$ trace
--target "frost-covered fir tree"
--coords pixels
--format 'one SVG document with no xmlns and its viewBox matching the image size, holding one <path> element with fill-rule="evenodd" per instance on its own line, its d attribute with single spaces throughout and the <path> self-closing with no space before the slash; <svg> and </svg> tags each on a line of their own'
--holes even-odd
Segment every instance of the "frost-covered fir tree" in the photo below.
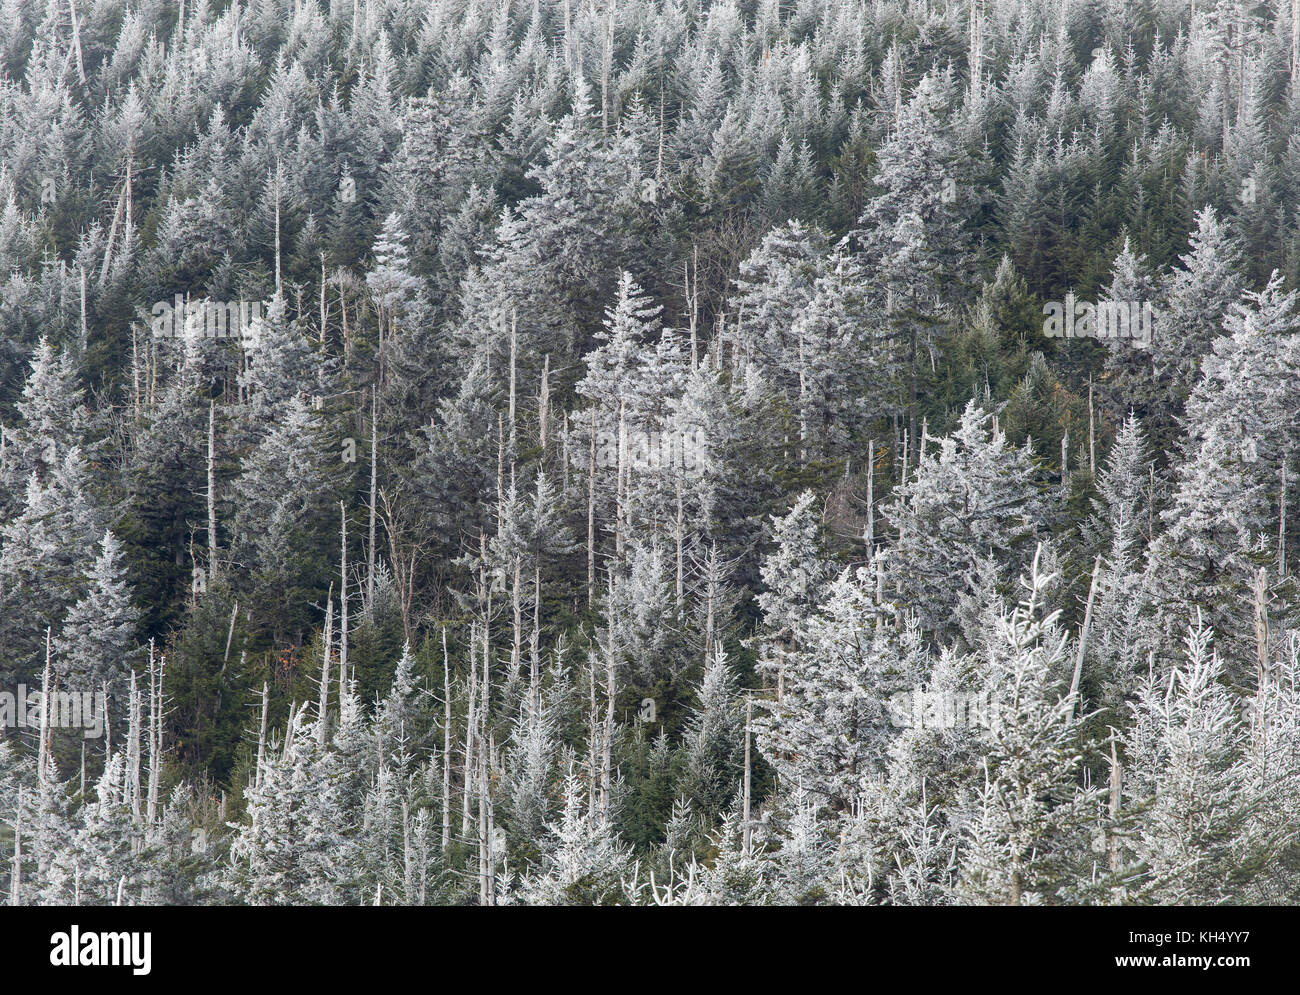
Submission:
<svg viewBox="0 0 1300 995">
<path fill-rule="evenodd" d="M 283 418 L 245 461 L 242 475 L 232 485 L 237 504 L 232 526 L 233 556 L 244 564 L 268 621 L 283 633 L 302 616 L 302 606 L 310 603 L 325 573 L 328 551 L 335 547 L 325 523 L 334 521 L 331 497 L 335 470 L 319 420 L 301 394 L 289 401 Z M 346 442 L 339 455 L 347 456 Z"/>
<path fill-rule="evenodd" d="M 706 826 L 712 826 L 735 796 L 741 781 L 743 760 L 744 718 L 739 704 L 735 678 L 730 669 L 724 648 L 719 644 L 706 667 L 698 692 L 699 704 L 688 725 L 681 753 L 682 774 L 678 787 L 682 797 L 690 806 L 692 813 L 703 820 Z"/>
<path fill-rule="evenodd" d="M 521 904 L 599 906 L 626 903 L 635 884 L 635 868 L 628 852 L 599 811 L 593 811 L 586 802 L 587 792 L 571 765 L 563 783 L 563 807 L 558 821 L 552 824 L 545 852 L 535 875 L 526 876 L 513 897 Z"/>
<path fill-rule="evenodd" d="M 120 694 L 125 690 L 128 674 L 138 654 L 135 636 L 140 612 L 132 605 L 131 589 L 125 577 L 123 546 L 109 530 L 101 540 L 100 551 L 89 573 L 89 590 L 70 610 L 54 643 L 54 670 L 66 688 L 99 690 L 107 685 L 110 694 Z"/>
<path fill-rule="evenodd" d="M 1093 824 L 1100 792 L 1083 787 L 1083 762 L 1090 748 L 1076 696 L 1069 694 L 1069 642 L 1058 626 L 1059 612 L 1046 613 L 1041 598 L 1050 578 L 1040 574 L 1036 560 L 1025 582 L 1026 600 L 998 617 L 987 655 L 977 663 L 991 702 L 981 785 L 967 795 L 963 854 L 955 892 L 961 901 L 976 904 L 1072 904 L 1086 895 L 1094 858 L 1091 851 Z"/>
<path fill-rule="evenodd" d="M 909 100 L 899 110 L 885 141 L 877 151 L 877 171 L 873 180 L 880 191 L 867 205 L 852 235 L 862 251 L 864 268 L 875 276 L 885 314 L 903 370 L 898 396 L 909 412 L 909 430 L 913 447 L 917 446 L 919 380 L 926 353 L 941 335 L 943 313 L 959 292 L 967 262 L 962 213 L 965 198 L 960 185 L 966 180 L 961 154 L 945 119 L 943 79 L 929 73 L 921 79 Z"/>
<path fill-rule="evenodd" d="M 864 569 L 855 576 L 846 571 L 828 586 L 824 602 L 795 628 L 792 648 L 783 658 L 784 665 L 773 700 L 763 703 L 764 715 L 755 720 L 760 748 L 787 791 L 804 791 L 810 803 L 839 812 L 848 808 L 869 778 L 882 774 L 894 728 L 888 701 L 898 692 L 912 687 L 921 675 L 906 673 L 899 632 L 887 611 L 875 603 L 874 578 Z"/>
<path fill-rule="evenodd" d="M 359 897 L 348 889 L 347 875 L 355 866 L 350 836 L 356 827 L 340 820 L 336 782 L 339 762 L 331 751 L 320 746 L 312 723 L 302 722 L 300 713 L 286 733 L 287 741 L 275 756 L 263 760 L 246 790 L 248 823 L 234 825 L 227 884 L 242 902 L 255 905 L 308 904 L 341 904 Z"/>
<path fill-rule="evenodd" d="M 960 593 L 980 593 L 980 562 L 989 558 L 996 567 L 998 584 L 1007 585 L 1030 563 L 1045 523 L 1045 511 L 1038 485 L 1039 472 L 1032 453 L 1011 444 L 992 416 L 972 401 L 967 404 L 955 432 L 935 444 L 925 443 L 914 471 L 902 483 L 881 510 L 899 534 L 888 552 L 888 585 L 916 609 L 924 629 L 951 635 Z"/>
<path fill-rule="evenodd" d="M 1196 214 L 1196 230 L 1191 234 L 1189 251 L 1179 257 L 1181 265 L 1166 278 L 1162 291 L 1160 311 L 1151 347 L 1157 386 L 1151 397 L 1130 399 L 1150 416 L 1176 414 L 1196 381 L 1200 361 L 1220 333 L 1221 326 L 1243 289 L 1240 273 L 1241 250 L 1212 207 L 1205 207 Z M 1162 430 L 1155 434 L 1155 443 L 1163 449 L 1173 438 L 1169 421 L 1162 419 Z"/>
<path fill-rule="evenodd" d="M 1132 723 L 1123 735 L 1124 789 L 1119 845 L 1123 900 L 1146 904 L 1220 904 L 1250 894 L 1253 881 L 1268 877 L 1273 860 L 1293 830 L 1268 818 L 1270 808 L 1279 798 L 1283 782 L 1260 783 L 1251 768 L 1251 732 L 1241 715 L 1240 704 L 1222 684 L 1223 665 L 1211 647 L 1211 632 L 1200 624 L 1188 631 L 1184 662 L 1162 673 L 1150 670 L 1131 705 Z"/>
<path fill-rule="evenodd" d="M 70 448 L 42 481 L 34 471 L 28 479 L 25 502 L 20 512 L 0 529 L 0 636 L 7 648 L 0 672 L 8 681 L 32 676 L 46 641 L 47 630 L 57 631 L 80 595 L 95 558 L 95 550 L 104 532 L 103 516 L 91 493 L 90 471 L 79 447 Z"/>
<path fill-rule="evenodd" d="M 28 477 L 34 473 L 44 482 L 64 458 L 69 448 L 79 446 L 86 452 L 91 419 L 72 356 L 67 352 L 57 353 L 47 339 L 42 338 L 35 349 L 21 399 L 15 404 L 22 421 L 20 425 L 5 429 L 3 455 L 0 459 L 0 481 L 6 486 L 0 496 L 0 514 L 7 516 L 15 514 Z"/>
<path fill-rule="evenodd" d="M 1285 473 L 1294 473 L 1291 439 L 1300 402 L 1300 339 L 1296 335 L 1295 292 L 1285 293 L 1276 273 L 1263 291 L 1247 293 L 1224 324 L 1226 335 L 1218 337 L 1203 362 L 1201 377 L 1187 404 L 1187 429 L 1170 505 L 1161 515 L 1167 530 L 1155 539 L 1150 553 L 1147 582 L 1159 619 L 1165 656 L 1172 656 L 1178 632 L 1190 624 L 1198 607 L 1221 641 L 1220 652 L 1231 673 L 1239 670 L 1253 654 L 1246 649 L 1253 641 L 1254 617 L 1249 601 L 1257 567 L 1274 559 L 1280 514 L 1274 503 Z"/>
<path fill-rule="evenodd" d="M 1143 617 L 1146 601 L 1144 595 L 1145 552 L 1154 517 L 1152 489 L 1156 481 L 1145 430 L 1136 415 L 1130 414 L 1122 425 L 1098 481 L 1093 513 L 1085 527 L 1091 547 L 1099 558 L 1096 562 L 1095 590 L 1088 595 L 1095 600 L 1096 610 L 1089 629 L 1085 664 L 1091 684 L 1094 671 L 1099 671 L 1102 694 L 1112 708 L 1127 695 L 1133 677 L 1146 665 L 1150 642 L 1146 633 L 1151 621 Z"/>
</svg>

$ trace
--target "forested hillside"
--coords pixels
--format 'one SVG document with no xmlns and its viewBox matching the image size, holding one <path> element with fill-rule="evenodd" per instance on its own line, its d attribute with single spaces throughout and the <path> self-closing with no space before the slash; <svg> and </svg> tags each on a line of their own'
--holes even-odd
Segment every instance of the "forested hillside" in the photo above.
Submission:
<svg viewBox="0 0 1300 995">
<path fill-rule="evenodd" d="M 307 0 L 1 0 L 0 37 L 0 892 L 13 904 L 1191 904 L 1300 902 L 1300 508 L 1300 6 L 1293 0 Z"/>
</svg>

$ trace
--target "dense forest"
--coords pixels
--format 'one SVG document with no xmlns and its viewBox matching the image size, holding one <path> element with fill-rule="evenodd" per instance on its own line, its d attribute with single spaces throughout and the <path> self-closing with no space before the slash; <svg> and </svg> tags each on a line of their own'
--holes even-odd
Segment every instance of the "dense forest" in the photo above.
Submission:
<svg viewBox="0 0 1300 995">
<path fill-rule="evenodd" d="M 1300 3 L 1267 0 L 0 0 L 0 894 L 12 905 L 244 904 L 663 905 L 1300 903 L 1300 459 Z"/>
</svg>

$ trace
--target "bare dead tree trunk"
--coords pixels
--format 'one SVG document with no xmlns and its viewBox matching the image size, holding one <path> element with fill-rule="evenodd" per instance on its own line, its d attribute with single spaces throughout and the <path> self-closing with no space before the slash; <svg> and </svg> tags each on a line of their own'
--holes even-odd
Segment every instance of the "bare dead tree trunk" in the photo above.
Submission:
<svg viewBox="0 0 1300 995">
<path fill-rule="evenodd" d="M 155 823 L 158 811 L 162 755 L 162 723 L 163 701 L 162 686 L 166 657 L 160 657 L 155 673 L 153 655 L 151 650 L 150 661 L 150 693 L 149 746 L 149 772 L 146 825 L 151 826 Z"/>
<path fill-rule="evenodd" d="M 684 454 L 680 450 L 684 448 L 684 437 L 679 453 L 675 485 L 676 499 L 675 543 L 676 549 L 676 578 L 675 597 L 678 610 L 681 611 L 684 600 L 684 509 L 683 494 Z"/>
<path fill-rule="evenodd" d="M 105 715 L 104 758 L 106 764 L 112 755 L 111 736 L 111 717 L 106 710 Z M 106 680 L 102 685 L 102 687 L 105 703 L 108 699 L 108 684 Z M 153 641 L 151 638 L 150 642 L 151 650 L 153 645 Z"/>
<path fill-rule="evenodd" d="M 18 907 L 22 902 L 22 862 L 23 858 L 22 847 L 22 817 L 25 806 L 24 789 L 20 784 L 18 791 L 18 800 L 14 828 L 15 835 L 14 854 L 12 861 L 10 903 L 12 907 Z"/>
<path fill-rule="evenodd" d="M 1286 571 L 1286 527 L 1287 515 L 1288 483 L 1286 463 L 1286 457 L 1284 457 L 1281 469 L 1281 479 L 1279 509 L 1279 529 L 1277 558 L 1278 562 L 1278 575 L 1279 581 L 1285 577 Z"/>
<path fill-rule="evenodd" d="M 717 557 L 717 544 L 714 540 L 710 546 L 706 590 L 705 645 L 704 649 L 706 663 L 713 650 L 716 601 L 718 590 Z"/>
<path fill-rule="evenodd" d="M 1081 705 L 1077 700 L 1083 664 L 1088 641 L 1094 603 L 1101 566 L 1101 557 L 1099 554 L 1095 560 L 1083 624 L 1080 633 L 1079 642 L 1070 690 L 1071 706 L 1072 712 L 1077 707 L 1082 711 Z"/>
<path fill-rule="evenodd" d="M 347 367 L 350 357 L 350 335 L 347 315 L 346 290 L 342 276 L 343 272 L 341 268 L 336 271 L 339 287 L 339 300 L 341 316 L 341 326 L 343 338 L 344 354 L 344 367 Z"/>
<path fill-rule="evenodd" d="M 606 684 L 607 706 L 603 738 L 603 750 L 601 774 L 601 793 L 602 817 L 607 823 L 611 815 L 612 767 L 612 743 L 614 727 L 615 701 L 615 666 L 612 634 L 610 635 L 606 665 Z"/>
<path fill-rule="evenodd" d="M 138 686 L 136 672 L 132 670 L 129 701 L 128 755 L 128 787 L 133 818 L 137 825 L 141 822 L 141 754 L 140 727 L 142 719 L 141 695 Z"/>
<path fill-rule="evenodd" d="M 485 621 L 483 629 L 483 650 L 482 661 L 483 669 L 481 687 L 481 693 L 482 697 L 480 713 L 480 724 L 483 729 L 487 728 L 490 704 L 490 669 L 491 649 L 490 626 L 492 594 L 489 588 Z"/>
<path fill-rule="evenodd" d="M 479 904 L 485 906 L 490 905 L 489 888 L 487 812 L 487 782 L 485 752 L 481 749 L 476 774 L 478 793 L 478 820 L 477 818 L 479 878 L 480 887 Z"/>
<path fill-rule="evenodd" d="M 237 618 L 239 603 L 236 601 L 233 606 L 228 631 L 228 635 L 223 656 L 223 670 L 228 661 L 233 638 L 233 633 Z"/>
<path fill-rule="evenodd" d="M 699 313 L 698 266 L 698 245 L 692 245 L 692 259 L 689 263 L 685 263 L 686 299 L 689 312 L 689 331 L 691 351 L 691 362 L 692 370 L 698 369 L 699 363 L 698 325 Z"/>
<path fill-rule="evenodd" d="M 134 321 L 131 326 L 132 332 L 132 360 L 133 408 L 134 414 L 137 419 L 141 416 L 141 387 L 138 330 L 138 325 Z"/>
<path fill-rule="evenodd" d="M 1068 497 L 1069 485 L 1069 432 L 1067 431 L 1062 435 L 1061 450 L 1061 482 L 1063 494 Z"/>
<path fill-rule="evenodd" d="M 745 742 L 743 788 L 743 853 L 748 856 L 751 850 L 751 738 L 752 716 L 752 699 L 747 698 L 746 707 Z"/>
<path fill-rule="evenodd" d="M 38 753 L 39 776 L 44 781 L 49 753 L 49 706 L 51 687 L 51 628 L 47 625 L 45 663 L 42 681 L 42 691 Z"/>
<path fill-rule="evenodd" d="M 572 59 L 571 55 L 572 51 L 571 40 L 571 19 L 570 0 L 563 0 L 563 44 L 566 69 L 572 71 Z"/>
<path fill-rule="evenodd" d="M 1267 570 L 1261 566 L 1256 574 L 1253 597 L 1254 631 L 1256 641 L 1257 659 L 1257 687 L 1261 695 L 1267 686 L 1271 669 L 1269 654 L 1269 623 L 1267 607 L 1268 593 Z"/>
<path fill-rule="evenodd" d="M 480 904 L 487 906 L 495 906 L 495 856 L 493 851 L 494 835 L 494 804 L 491 797 L 490 782 L 490 763 L 495 744 L 489 737 L 487 750 L 481 751 L 479 770 L 479 854 L 481 881 L 480 896 Z"/>
<path fill-rule="evenodd" d="M 502 416 L 498 414 L 498 462 L 496 483 L 497 499 L 497 520 L 499 524 L 504 519 L 504 485 L 505 463 L 505 447 L 504 424 Z"/>
<path fill-rule="evenodd" d="M 1108 842 L 1109 868 L 1112 873 L 1119 872 L 1119 838 L 1115 828 L 1119 816 L 1122 794 L 1122 768 L 1117 756 L 1113 729 L 1110 747 L 1110 767 L 1108 812 L 1111 829 Z"/>
<path fill-rule="evenodd" d="M 475 735 L 477 727 L 477 667 L 474 660 L 475 628 L 472 624 L 470 636 L 469 657 L 470 662 L 468 678 L 466 727 L 463 772 L 462 813 L 461 836 L 467 839 L 470 825 L 471 787 L 476 768 L 474 764 L 475 748 Z"/>
<path fill-rule="evenodd" d="M 511 452 L 513 461 L 515 448 L 514 444 L 516 428 L 517 367 L 517 348 L 518 344 L 517 329 L 517 310 L 512 310 L 510 336 L 509 392 L 508 411 L 508 419 L 510 424 Z"/>
<path fill-rule="evenodd" d="M 867 456 L 867 486 L 868 492 L 866 513 L 867 519 L 865 537 L 865 542 L 868 558 L 874 557 L 874 440 L 870 440 L 868 445 Z"/>
<path fill-rule="evenodd" d="M 1290 76 L 1293 87 L 1300 78 L 1300 0 L 1291 0 L 1290 8 L 1291 28 L 1290 63 Z"/>
<path fill-rule="evenodd" d="M 802 322 L 798 325 L 799 395 L 799 411 L 800 463 L 807 463 L 807 449 L 809 441 L 809 424 L 807 398 L 807 367 L 805 355 L 805 342 Z"/>
<path fill-rule="evenodd" d="M 268 709 L 269 703 L 269 684 L 264 681 L 262 697 L 257 757 L 257 766 L 254 777 L 255 787 L 260 788 L 262 784 L 267 738 Z"/>
<path fill-rule="evenodd" d="M 79 268 L 80 284 L 80 332 L 79 347 L 83 355 L 88 345 L 88 338 L 89 334 L 88 325 L 87 300 L 87 278 L 84 266 Z"/>
<path fill-rule="evenodd" d="M 445 853 L 449 847 L 450 837 L 451 773 L 452 714 L 451 699 L 451 682 L 449 658 L 446 636 L 446 627 L 443 626 L 441 635 L 444 654 L 444 714 L 443 749 L 442 815 L 441 849 Z"/>
<path fill-rule="evenodd" d="M 909 473 L 909 460 L 911 443 L 909 437 L 909 429 L 904 428 L 902 438 L 902 452 L 901 475 L 898 483 L 901 485 L 906 485 Z"/>
<path fill-rule="evenodd" d="M 624 475 L 627 459 L 627 438 L 625 412 L 627 402 L 623 399 L 620 404 L 618 435 L 618 446 L 615 525 L 615 551 L 618 562 L 622 562 L 624 554 L 625 498 Z"/>
<path fill-rule="evenodd" d="M 87 79 L 85 71 L 80 38 L 79 23 L 74 0 L 69 0 L 73 38 L 73 47 L 80 83 L 84 88 L 87 84 Z"/>
<path fill-rule="evenodd" d="M 327 609 L 324 633 L 324 644 L 319 694 L 317 740 L 320 746 L 324 747 L 327 741 L 327 711 L 330 681 L 330 672 L 333 643 L 333 623 L 334 619 L 332 593 L 333 584 L 331 582 L 327 599 Z"/>
<path fill-rule="evenodd" d="M 376 559 L 377 484 L 378 441 L 377 436 L 377 388 L 372 385 L 371 438 L 371 453 L 369 505 L 366 608 L 373 606 Z"/>
<path fill-rule="evenodd" d="M 588 777 L 589 791 L 588 810 L 594 814 L 598 809 L 598 788 L 599 774 L 598 753 L 600 738 L 595 686 L 596 686 L 596 669 L 597 663 L 595 653 L 591 652 L 588 657 L 589 683 L 589 738 Z"/>
<path fill-rule="evenodd" d="M 539 394 L 539 443 L 542 453 L 542 459 L 545 460 L 549 411 L 549 353 L 544 358 L 544 363 Z"/>
<path fill-rule="evenodd" d="M 596 413 L 593 407 L 588 472 L 587 515 L 588 519 L 587 540 L 587 564 L 588 568 L 587 587 L 587 598 L 589 608 L 594 602 L 595 568 L 595 474 L 596 452 Z"/>
<path fill-rule="evenodd" d="M 340 715 L 346 691 L 348 647 L 348 592 L 347 561 L 347 529 L 346 506 L 344 502 L 340 501 L 341 568 L 340 627 L 339 697 Z"/>
<path fill-rule="evenodd" d="M 534 597 L 532 629 L 530 640 L 530 672 L 532 684 L 532 697 L 530 712 L 533 727 L 540 711 L 540 605 L 541 601 L 540 582 L 540 566 L 534 566 Z"/>
<path fill-rule="evenodd" d="M 208 542 L 208 571 L 215 580 L 218 572 L 218 543 L 216 525 L 215 470 L 215 401 L 210 400 L 209 409 L 207 467 L 207 520 Z"/>
<path fill-rule="evenodd" d="M 521 588 L 521 559 L 516 555 L 514 565 L 512 583 L 512 608 L 513 622 L 512 629 L 511 674 L 517 677 L 520 672 L 522 664 L 522 611 Z"/>
</svg>

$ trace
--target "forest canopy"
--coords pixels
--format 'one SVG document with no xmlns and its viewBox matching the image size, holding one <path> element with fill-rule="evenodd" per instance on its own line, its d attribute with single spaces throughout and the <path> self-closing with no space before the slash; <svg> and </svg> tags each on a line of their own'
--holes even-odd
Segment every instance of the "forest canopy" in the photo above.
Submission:
<svg viewBox="0 0 1300 995">
<path fill-rule="evenodd" d="M 1232 0 L 531 0 L 0 1 L 0 892 L 13 904 L 1294 904 L 1300 897 L 1300 647 L 1294 515 L 1300 410 L 1300 8 Z"/>
</svg>

